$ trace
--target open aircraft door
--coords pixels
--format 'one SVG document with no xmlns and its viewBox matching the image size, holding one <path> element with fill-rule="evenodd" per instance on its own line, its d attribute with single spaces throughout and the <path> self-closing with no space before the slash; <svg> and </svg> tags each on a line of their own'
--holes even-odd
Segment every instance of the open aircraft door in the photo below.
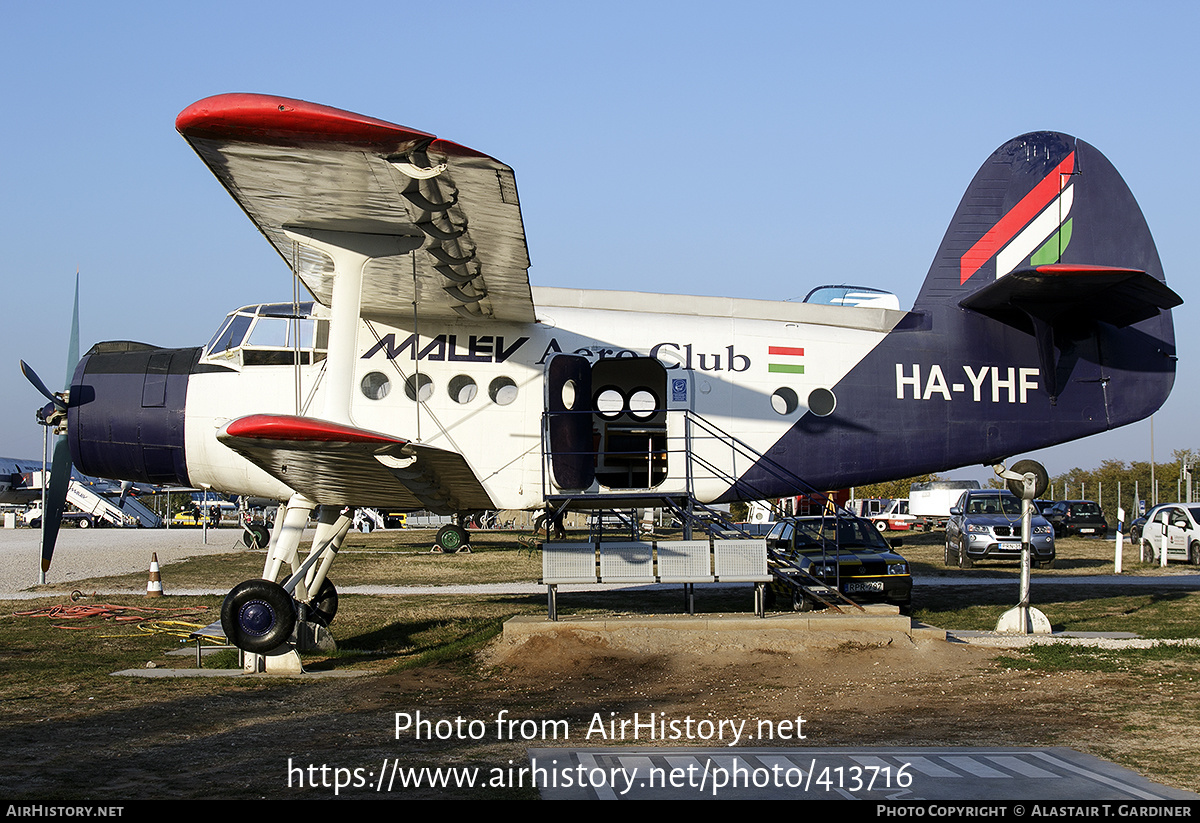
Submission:
<svg viewBox="0 0 1200 823">
<path fill-rule="evenodd" d="M 551 357 L 546 367 L 546 388 L 545 405 L 551 478 L 554 486 L 561 490 L 586 490 L 595 480 L 596 448 L 593 431 L 591 363 L 585 358 L 577 355 L 558 354 Z"/>
<path fill-rule="evenodd" d="M 687 480 L 682 465 L 683 416 L 669 412 L 690 408 L 690 382 L 687 377 L 669 379 L 667 369 L 657 359 L 645 357 L 604 358 L 592 363 L 581 355 L 553 355 L 546 368 L 546 402 L 549 460 L 553 483 L 559 490 L 585 490 L 598 480 L 599 486 L 614 490 L 648 489 L 680 491 Z M 679 481 L 665 484 L 670 476 Z M 671 466 L 673 459 L 681 465 Z"/>
</svg>

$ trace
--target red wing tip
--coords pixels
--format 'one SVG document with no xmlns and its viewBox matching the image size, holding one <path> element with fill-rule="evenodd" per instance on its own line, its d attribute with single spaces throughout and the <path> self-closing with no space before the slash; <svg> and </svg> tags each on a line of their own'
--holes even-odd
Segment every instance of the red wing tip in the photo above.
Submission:
<svg viewBox="0 0 1200 823">
<path fill-rule="evenodd" d="M 351 442 L 393 446 L 407 444 L 407 440 L 380 433 L 365 430 L 317 419 L 284 415 L 259 414 L 236 419 L 225 426 L 224 434 L 236 438 L 283 441 L 322 442 Z"/>
<path fill-rule="evenodd" d="M 185 108 L 176 118 L 176 128 L 185 137 L 288 146 L 318 145 L 353 148 L 371 147 L 382 151 L 405 151 L 434 140 L 436 136 L 382 120 L 327 106 L 285 97 L 248 93 L 228 93 L 205 98 Z"/>
</svg>

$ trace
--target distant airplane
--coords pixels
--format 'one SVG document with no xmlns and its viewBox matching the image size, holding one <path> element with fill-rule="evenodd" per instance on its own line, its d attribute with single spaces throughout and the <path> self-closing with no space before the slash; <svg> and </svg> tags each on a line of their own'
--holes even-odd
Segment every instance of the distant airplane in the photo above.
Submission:
<svg viewBox="0 0 1200 823">
<path fill-rule="evenodd" d="M 391 123 L 294 99 L 232 93 L 199 101 L 180 113 L 175 126 L 303 283 L 313 301 L 246 306 L 231 313 L 206 346 L 171 350 L 130 342 L 99 342 L 77 363 L 67 396 L 52 396 L 44 416 L 68 432 L 71 461 L 91 475 L 196 487 L 283 500 L 263 578 L 233 588 L 222 615 L 229 639 L 251 652 L 274 649 L 292 632 L 297 601 L 319 619 L 331 619 L 337 595 L 326 575 L 357 506 L 459 514 L 489 509 L 569 508 L 765 499 L 989 463 L 1142 420 L 1162 405 L 1173 385 L 1176 361 L 1171 309 L 1183 301 L 1167 286 L 1151 235 L 1132 193 L 1104 155 L 1080 139 L 1054 132 L 1027 133 L 1002 145 L 983 164 L 958 207 L 914 305 L 905 312 L 878 290 L 838 285 L 803 303 L 530 286 L 521 211 L 512 169 L 478 151 Z M 805 275 L 798 241 L 714 187 L 712 239 L 776 245 L 779 265 Z M 651 165 L 584 157 L 601 174 L 626 174 L 638 197 L 614 204 L 606 233 L 654 232 L 655 209 L 670 209 L 671 192 L 656 189 Z M 320 524 L 310 559 L 301 565 L 297 549 L 301 529 L 316 506 Z M 466 539 L 459 525 L 437 538 L 449 549 Z M 936 147 L 900 148 L 937 163 Z"/>
<path fill-rule="evenodd" d="M 30 486 L 30 475 L 41 472 L 43 467 L 40 461 L 25 460 L 0 457 L 0 504 L 10 504 L 23 505 L 41 498 L 42 492 L 40 485 Z"/>
</svg>

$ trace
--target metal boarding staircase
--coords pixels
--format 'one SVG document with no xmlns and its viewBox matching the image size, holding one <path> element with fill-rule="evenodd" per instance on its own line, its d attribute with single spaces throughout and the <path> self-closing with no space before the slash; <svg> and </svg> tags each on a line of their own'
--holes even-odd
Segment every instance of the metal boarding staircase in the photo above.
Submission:
<svg viewBox="0 0 1200 823">
<path fill-rule="evenodd" d="M 598 541 L 602 538 L 605 514 L 636 537 L 637 517 L 622 513 L 633 503 L 653 503 L 674 513 L 684 526 L 684 539 L 690 539 L 694 529 L 699 529 L 715 539 L 750 539 L 754 537 L 719 510 L 700 501 L 695 494 L 695 481 L 702 472 L 738 489 L 744 499 L 765 499 L 773 495 L 758 492 L 758 487 L 723 467 L 694 447 L 698 437 L 713 443 L 719 443 L 729 450 L 729 466 L 737 466 L 739 459 L 764 471 L 770 478 L 820 503 L 826 517 L 839 519 L 851 516 L 836 507 L 831 499 L 785 467 L 691 410 L 667 410 L 666 414 L 684 415 L 683 455 L 687 482 L 683 493 L 646 490 L 556 492 L 551 490 L 547 413 L 543 416 L 542 439 L 542 465 L 543 493 L 548 509 L 547 521 L 573 507 L 596 510 L 596 526 L 591 529 L 590 539 Z M 806 571 L 798 564 L 768 543 L 768 569 L 775 579 L 793 593 L 793 602 L 798 605 L 806 598 L 840 613 L 846 607 L 863 612 L 862 607 L 841 592 L 836 580 L 832 587 Z M 840 530 L 834 527 L 835 540 L 822 540 L 822 559 L 832 558 L 835 568 L 840 551 L 836 537 Z M 581 412 L 558 412 L 563 415 Z"/>
<path fill-rule="evenodd" d="M 88 483 L 73 478 L 68 485 L 66 501 L 75 509 L 91 516 L 93 522 L 100 521 L 119 527 L 135 527 L 156 528 L 162 525 L 162 518 L 131 495 L 117 496 L 112 492 L 105 493 L 97 490 Z M 30 485 L 40 486 L 42 482 L 41 472 L 32 472 Z"/>
</svg>

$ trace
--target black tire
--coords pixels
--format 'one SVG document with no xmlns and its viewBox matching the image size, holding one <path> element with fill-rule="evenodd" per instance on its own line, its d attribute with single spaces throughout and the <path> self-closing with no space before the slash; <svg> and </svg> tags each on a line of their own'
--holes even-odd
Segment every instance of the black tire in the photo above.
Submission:
<svg viewBox="0 0 1200 823">
<path fill-rule="evenodd" d="M 447 524 L 440 528 L 435 537 L 435 545 L 444 553 L 456 553 L 469 543 L 469 536 L 466 530 L 459 526 L 451 524 Z"/>
<path fill-rule="evenodd" d="M 269 545 L 270 537 L 270 531 L 264 526 L 260 524 L 253 524 L 243 531 L 242 539 L 245 546 L 252 549 L 265 549 Z"/>
<path fill-rule="evenodd" d="M 1190 544 L 1189 553 L 1189 562 L 1195 566 L 1200 566 L 1200 542 L 1194 541 Z"/>
<path fill-rule="evenodd" d="M 899 606 L 900 614 L 904 616 L 911 616 L 913 612 L 913 604 L 911 599 L 898 604 L 897 605 Z"/>
<path fill-rule="evenodd" d="M 958 563 L 960 569 L 971 569 L 974 564 L 973 560 L 967 555 L 967 542 L 965 536 L 960 539 Z"/>
<path fill-rule="evenodd" d="M 812 600 L 799 591 L 793 591 L 792 598 L 792 610 L 796 612 L 811 612 L 814 608 L 814 604 Z"/>
<path fill-rule="evenodd" d="M 40 528 L 41 524 L 41 518 L 32 518 L 28 523 L 29 527 L 35 529 Z"/>
<path fill-rule="evenodd" d="M 92 525 L 91 519 L 86 517 L 82 518 L 78 521 L 78 527 L 82 529 L 89 529 Z"/>
<path fill-rule="evenodd" d="M 956 565 L 956 560 L 949 537 L 947 537 L 944 549 L 944 565 L 949 566 Z"/>
<path fill-rule="evenodd" d="M 1048 473 L 1042 464 L 1032 460 L 1022 460 L 1014 463 L 1010 470 L 1018 474 L 1032 473 L 1036 476 L 1034 494 L 1034 499 L 1042 497 L 1049 485 Z M 1008 490 L 1018 497 L 1018 499 L 1022 498 L 1024 489 L 1022 483 L 1015 480 L 1008 480 L 1006 483 Z"/>
<path fill-rule="evenodd" d="M 771 584 L 767 584 L 764 589 L 764 607 L 767 609 L 774 609 L 777 601 L 777 596 Z"/>
<path fill-rule="evenodd" d="M 1051 560 L 1037 562 L 1036 566 L 1041 569 L 1053 569 L 1055 566 L 1055 560 L 1051 559 Z"/>
<path fill-rule="evenodd" d="M 881 533 L 885 533 L 888 529 L 888 524 L 886 520 L 881 519 L 875 521 L 875 528 Z"/>
<path fill-rule="evenodd" d="M 287 641 L 295 628 L 296 616 L 293 600 L 283 587 L 268 580 L 257 579 L 245 581 L 234 587 L 225 598 L 221 612 L 221 624 L 227 638 L 235 646 L 251 653 L 265 653 L 275 649 Z"/>
<path fill-rule="evenodd" d="M 326 578 L 317 593 L 308 604 L 308 616 L 310 620 L 327 627 L 331 624 L 338 610 L 338 594 L 332 581 Z"/>
<path fill-rule="evenodd" d="M 1155 552 L 1152 545 L 1147 539 L 1143 538 L 1140 545 L 1141 546 L 1140 555 L 1142 562 L 1153 563 L 1156 561 Z"/>
</svg>

